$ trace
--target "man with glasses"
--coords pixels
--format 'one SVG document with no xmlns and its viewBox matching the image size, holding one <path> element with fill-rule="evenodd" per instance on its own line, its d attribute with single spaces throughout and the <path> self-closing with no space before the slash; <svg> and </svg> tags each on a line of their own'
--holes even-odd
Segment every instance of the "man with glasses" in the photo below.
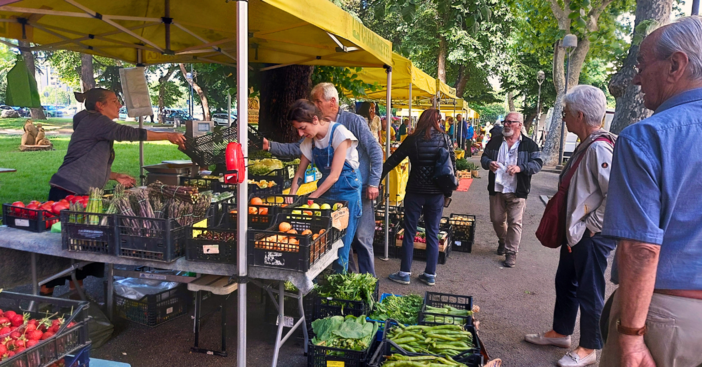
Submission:
<svg viewBox="0 0 702 367">
<path fill-rule="evenodd" d="M 540 150 L 536 143 L 528 137 L 521 134 L 524 119 L 520 113 L 510 112 L 503 122 L 504 127 L 502 133 L 489 141 L 484 150 L 481 160 L 482 167 L 490 171 L 489 175 L 488 188 L 490 199 L 490 217 L 498 239 L 497 255 L 506 255 L 504 266 L 510 268 L 515 266 L 521 238 L 522 228 L 522 219 L 527 197 L 530 191 L 531 176 L 537 173 L 541 170 L 543 162 L 540 156 Z"/>
<path fill-rule="evenodd" d="M 631 83 L 641 86 L 645 108 L 655 111 L 652 116 L 625 128 L 620 134 L 614 151 L 607 206 L 602 234 L 619 239 L 612 273 L 619 286 L 614 296 L 609 321 L 608 337 L 603 350 L 600 366 L 702 366 L 702 212 L 699 200 L 702 183 L 700 168 L 702 164 L 702 145 L 699 138 L 702 133 L 702 19 L 696 16 L 682 18 L 653 32 L 640 44 L 637 72 Z"/>
</svg>

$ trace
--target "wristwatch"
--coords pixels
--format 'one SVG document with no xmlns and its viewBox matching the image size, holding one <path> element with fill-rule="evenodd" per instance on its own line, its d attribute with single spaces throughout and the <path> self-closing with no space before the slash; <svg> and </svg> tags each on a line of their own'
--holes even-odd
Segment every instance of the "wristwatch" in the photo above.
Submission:
<svg viewBox="0 0 702 367">
<path fill-rule="evenodd" d="M 642 336 L 646 333 L 647 329 L 647 327 L 644 323 L 644 326 L 640 328 L 631 328 L 623 326 L 620 319 L 617 319 L 616 326 L 617 326 L 617 330 L 620 334 L 636 336 Z"/>
</svg>

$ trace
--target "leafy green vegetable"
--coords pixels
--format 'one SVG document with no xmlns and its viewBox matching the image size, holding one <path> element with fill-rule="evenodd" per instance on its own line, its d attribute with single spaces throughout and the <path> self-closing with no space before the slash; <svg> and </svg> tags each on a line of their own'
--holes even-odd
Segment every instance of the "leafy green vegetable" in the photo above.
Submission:
<svg viewBox="0 0 702 367">
<path fill-rule="evenodd" d="M 403 324 L 413 325 L 417 324 L 419 311 L 420 311 L 423 304 L 423 297 L 417 295 L 412 294 L 405 296 L 398 296 L 392 295 L 385 298 L 380 302 L 376 304 L 374 311 L 369 317 L 375 320 L 384 321 L 390 318 L 395 320 Z"/>
<path fill-rule="evenodd" d="M 468 170 L 469 168 L 469 163 L 466 159 L 462 158 L 457 160 L 456 161 L 456 170 L 461 171 Z"/>
<path fill-rule="evenodd" d="M 279 159 L 275 159 L 265 158 L 267 159 L 255 160 L 251 160 L 249 167 L 249 175 L 265 175 L 269 173 L 274 170 L 283 168 L 283 164 Z"/>
<path fill-rule="evenodd" d="M 312 326 L 315 337 L 311 340 L 315 345 L 361 351 L 369 348 L 377 332 L 378 326 L 374 323 L 365 321 L 366 317 L 365 314 L 357 317 L 350 315 L 345 317 L 341 316 L 335 316 L 323 319 L 319 319 L 312 322 Z"/>
<path fill-rule="evenodd" d="M 329 274 L 320 285 L 319 292 L 319 296 L 355 301 L 363 301 L 372 309 L 375 301 L 374 294 L 376 288 L 377 280 L 373 275 L 369 274 L 348 273 L 344 274 Z"/>
<path fill-rule="evenodd" d="M 251 160 L 258 159 L 272 158 L 273 156 L 270 152 L 261 150 L 250 150 L 249 153 L 249 157 L 247 157 Z"/>
</svg>

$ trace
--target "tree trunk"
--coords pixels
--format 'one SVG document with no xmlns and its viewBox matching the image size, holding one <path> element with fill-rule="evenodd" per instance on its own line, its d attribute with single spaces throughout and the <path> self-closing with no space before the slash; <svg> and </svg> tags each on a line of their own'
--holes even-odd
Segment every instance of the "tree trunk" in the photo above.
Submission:
<svg viewBox="0 0 702 367">
<path fill-rule="evenodd" d="M 166 84 L 169 80 L 174 72 L 178 69 L 178 65 L 171 65 L 167 70 L 165 74 L 159 78 L 158 82 L 159 84 L 159 104 L 158 108 L 159 114 L 159 121 L 163 124 L 165 121 L 165 111 L 164 113 L 165 108 L 164 104 L 165 88 Z"/>
<path fill-rule="evenodd" d="M 95 88 L 94 70 L 93 65 L 93 56 L 89 54 L 81 53 L 81 81 L 82 91 L 86 92 L 91 89 Z"/>
<path fill-rule="evenodd" d="M 514 97 L 512 92 L 508 92 L 507 96 L 507 100 L 509 109 L 509 112 L 515 112 L 516 110 L 514 103 Z"/>
<path fill-rule="evenodd" d="M 442 82 L 446 83 L 446 68 L 447 46 L 447 42 L 445 36 L 439 36 L 440 40 L 439 41 L 439 50 L 437 64 L 438 68 L 437 73 L 437 78 Z"/>
<path fill-rule="evenodd" d="M 262 72 L 260 83 L 260 97 L 259 130 L 263 135 L 271 140 L 279 142 L 291 142 L 298 141 L 300 137 L 297 132 L 287 120 L 286 116 L 289 106 L 296 100 L 307 97 L 310 89 L 310 78 L 313 70 L 311 66 L 292 65 Z"/>
<path fill-rule="evenodd" d="M 460 65 L 458 75 L 455 86 L 456 86 L 456 95 L 460 98 L 462 98 L 468 81 L 470 77 L 471 76 L 467 75 L 465 65 Z"/>
<path fill-rule="evenodd" d="M 528 132 L 533 124 L 533 121 L 536 116 L 536 112 L 532 112 L 532 113 L 526 116 L 525 115 L 524 125 L 524 129 Z"/>
<path fill-rule="evenodd" d="M 652 112 L 643 106 L 643 95 L 640 91 L 640 87 L 630 83 L 635 75 L 634 67 L 637 63 L 637 57 L 639 49 L 639 43 L 632 42 L 628 55 L 621 69 L 612 77 L 608 86 L 610 94 L 616 98 L 616 110 L 610 128 L 611 133 L 618 134 L 629 125 L 651 116 Z M 672 8 L 672 0 L 638 0 L 637 4 L 633 38 L 641 37 L 641 39 L 646 36 L 645 29 L 637 30 L 636 27 L 644 21 L 653 20 L 660 24 L 669 19 Z"/>
<path fill-rule="evenodd" d="M 20 50 L 24 60 L 30 73 L 35 77 L 36 74 L 35 62 L 33 52 L 29 51 Z M 30 108 L 30 114 L 32 119 L 37 120 L 46 120 L 46 116 L 42 107 L 38 108 Z M 18 45 L 22 48 L 23 47 L 30 47 L 29 42 L 25 41 L 18 41 Z"/>
<path fill-rule="evenodd" d="M 562 118 L 563 102 L 565 94 L 565 88 L 566 70 L 564 66 L 565 55 L 567 51 L 557 43 L 554 52 L 554 57 L 553 78 L 557 93 L 556 99 L 553 110 L 552 120 L 548 130 L 547 138 L 542 155 L 542 159 L 545 165 L 553 166 L 558 164 L 559 151 L 564 139 L 560 132 L 566 130 L 560 126 L 563 124 Z M 582 70 L 583 64 L 589 50 L 590 44 L 590 40 L 586 37 L 578 41 L 578 45 L 572 52 L 568 60 L 570 70 L 568 80 L 568 85 L 569 89 L 578 84 L 579 76 Z"/>
<path fill-rule="evenodd" d="M 183 63 L 180 63 L 179 66 L 182 73 L 187 82 L 189 83 L 198 95 L 201 100 L 201 104 L 203 112 L 203 117 L 204 121 L 211 121 L 210 111 L 208 101 L 206 96 L 204 92 L 200 86 L 191 78 L 187 78 L 187 72 Z"/>
</svg>

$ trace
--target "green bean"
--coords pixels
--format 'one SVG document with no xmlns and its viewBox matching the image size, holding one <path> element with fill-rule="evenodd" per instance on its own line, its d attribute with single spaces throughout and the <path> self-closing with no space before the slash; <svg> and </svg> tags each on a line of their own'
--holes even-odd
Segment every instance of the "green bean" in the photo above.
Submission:
<svg viewBox="0 0 702 367">
<path fill-rule="evenodd" d="M 396 340 L 390 339 L 397 344 L 405 344 L 414 341 L 418 340 L 417 339 L 413 337 L 403 337 L 405 338 L 394 339 Z"/>
</svg>

